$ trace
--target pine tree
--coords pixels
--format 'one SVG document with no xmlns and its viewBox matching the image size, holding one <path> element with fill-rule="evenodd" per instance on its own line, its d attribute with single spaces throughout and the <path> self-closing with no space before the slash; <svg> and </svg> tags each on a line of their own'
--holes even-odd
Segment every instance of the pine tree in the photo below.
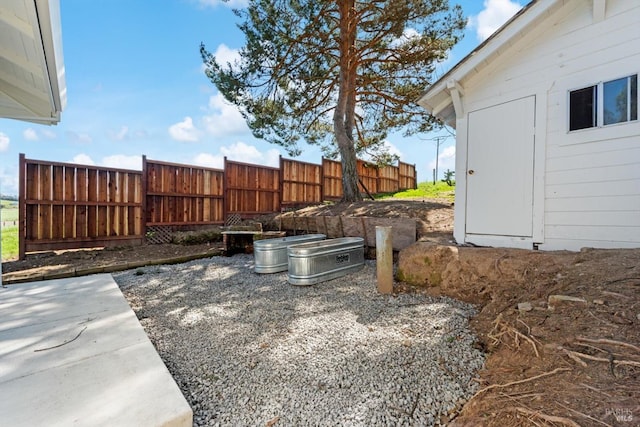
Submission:
<svg viewBox="0 0 640 427">
<path fill-rule="evenodd" d="M 405 135 L 429 131 L 439 124 L 415 102 L 430 83 L 437 63 L 446 59 L 448 52 L 461 36 L 465 23 L 459 6 L 450 8 L 447 0 L 250 0 L 247 8 L 234 11 L 241 21 L 239 25 L 246 38 L 246 44 L 240 51 L 240 60 L 233 64 L 220 64 L 202 43 L 200 49 L 207 75 L 225 98 L 239 108 L 254 136 L 282 146 L 292 157 L 301 154 L 299 142 L 319 145 L 327 157 L 341 156 L 343 176 L 343 201 L 360 201 L 356 163 L 357 154 L 365 152 L 377 159 L 389 161 L 392 157 L 384 148 L 384 141 L 390 131 L 403 130 Z"/>
</svg>

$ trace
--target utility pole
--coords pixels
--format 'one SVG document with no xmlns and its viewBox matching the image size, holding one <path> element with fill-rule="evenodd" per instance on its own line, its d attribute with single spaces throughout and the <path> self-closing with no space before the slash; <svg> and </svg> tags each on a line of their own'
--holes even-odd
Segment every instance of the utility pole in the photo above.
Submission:
<svg viewBox="0 0 640 427">
<path fill-rule="evenodd" d="M 449 136 L 439 136 L 432 139 L 432 140 L 436 141 L 436 151 L 435 168 L 433 180 L 433 185 L 435 185 L 437 181 L 438 177 L 438 172 L 439 152 L 439 148 L 441 144 L 441 142 L 445 141 L 448 137 Z"/>
</svg>

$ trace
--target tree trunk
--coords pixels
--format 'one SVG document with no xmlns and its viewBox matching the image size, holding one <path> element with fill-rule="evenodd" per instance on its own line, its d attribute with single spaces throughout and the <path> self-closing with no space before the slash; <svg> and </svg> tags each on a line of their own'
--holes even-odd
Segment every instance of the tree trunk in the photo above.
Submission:
<svg viewBox="0 0 640 427">
<path fill-rule="evenodd" d="M 342 165 L 343 202 L 353 202 L 362 200 L 358 187 L 357 160 L 354 145 L 352 140 L 349 140 L 345 143 L 338 142 Z"/>
<path fill-rule="evenodd" d="M 355 0 L 339 0 L 338 4 L 340 16 L 340 31 L 339 40 L 340 48 L 339 87 L 338 98 L 333 118 L 334 130 L 342 163 L 343 201 L 352 202 L 362 200 L 358 187 L 357 161 L 353 136 L 355 113 L 355 80 L 357 68 L 357 59 L 355 55 L 356 24 L 357 20 L 355 8 Z"/>
</svg>

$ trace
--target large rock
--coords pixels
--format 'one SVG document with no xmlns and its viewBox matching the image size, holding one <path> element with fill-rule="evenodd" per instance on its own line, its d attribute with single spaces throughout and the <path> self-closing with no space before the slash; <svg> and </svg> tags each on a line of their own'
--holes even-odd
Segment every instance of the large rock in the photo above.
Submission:
<svg viewBox="0 0 640 427">
<path fill-rule="evenodd" d="M 441 286 L 443 279 L 443 274 L 450 262 L 459 259 L 459 248 L 452 246 L 441 246 L 426 242 L 418 242 L 399 252 L 397 275 L 397 279 L 410 284 L 422 286 Z"/>
<path fill-rule="evenodd" d="M 418 242 L 399 252 L 398 265 L 396 276 L 397 280 L 413 285 L 446 290 L 446 294 L 468 301 L 491 297 L 485 293 L 487 285 L 498 282 L 512 286 L 526 286 L 532 276 L 543 274 L 552 279 L 561 267 L 550 254 L 531 250 L 500 248 L 486 248 L 443 246 L 427 242 Z"/>
</svg>

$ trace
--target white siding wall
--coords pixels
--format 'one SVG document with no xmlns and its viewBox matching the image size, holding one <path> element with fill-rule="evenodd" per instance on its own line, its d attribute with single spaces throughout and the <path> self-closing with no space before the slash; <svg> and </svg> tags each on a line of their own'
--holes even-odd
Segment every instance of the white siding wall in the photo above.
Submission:
<svg viewBox="0 0 640 427">
<path fill-rule="evenodd" d="M 508 52 L 499 54 L 479 73 L 464 82 L 465 94 L 465 113 L 523 96 L 536 95 L 537 104 L 536 143 L 536 182 L 534 190 L 539 196 L 534 198 L 534 241 L 541 243 L 540 249 L 563 249 L 578 250 L 582 247 L 640 247 L 640 122 L 625 123 L 607 127 L 568 133 L 568 91 L 640 72 L 640 0 L 607 0 L 606 20 L 594 24 L 592 17 L 592 0 L 568 0 L 525 35 L 514 37 Z M 459 134 L 458 143 L 466 145 L 466 136 Z"/>
</svg>

